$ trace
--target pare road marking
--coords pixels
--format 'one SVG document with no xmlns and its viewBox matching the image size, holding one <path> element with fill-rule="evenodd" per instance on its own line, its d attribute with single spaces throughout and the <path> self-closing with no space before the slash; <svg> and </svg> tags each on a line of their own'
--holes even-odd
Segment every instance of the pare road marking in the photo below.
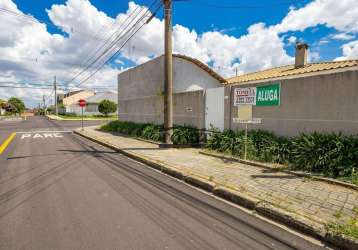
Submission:
<svg viewBox="0 0 358 250">
<path fill-rule="evenodd" d="M 23 133 L 21 136 L 21 140 L 26 139 L 35 139 L 52 138 L 63 138 L 64 136 L 59 133 Z"/>
</svg>

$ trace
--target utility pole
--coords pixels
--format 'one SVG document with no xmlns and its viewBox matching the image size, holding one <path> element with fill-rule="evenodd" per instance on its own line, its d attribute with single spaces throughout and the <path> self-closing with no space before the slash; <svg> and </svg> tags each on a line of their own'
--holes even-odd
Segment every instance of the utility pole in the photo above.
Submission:
<svg viewBox="0 0 358 250">
<path fill-rule="evenodd" d="M 172 102 L 173 84 L 172 53 L 172 0 L 163 0 L 164 5 L 165 27 L 165 61 L 164 72 L 165 70 L 164 77 L 164 125 L 165 135 L 164 139 L 166 144 L 172 144 L 172 140 L 171 137 L 173 133 L 173 100 Z"/>
<path fill-rule="evenodd" d="M 54 97 L 55 103 L 55 114 L 57 117 L 58 113 L 58 109 L 57 96 L 57 87 L 56 76 L 54 76 L 54 91 L 55 99 Z"/>
<path fill-rule="evenodd" d="M 45 95 L 43 95 L 43 107 L 44 115 L 46 115 L 45 101 Z"/>
</svg>

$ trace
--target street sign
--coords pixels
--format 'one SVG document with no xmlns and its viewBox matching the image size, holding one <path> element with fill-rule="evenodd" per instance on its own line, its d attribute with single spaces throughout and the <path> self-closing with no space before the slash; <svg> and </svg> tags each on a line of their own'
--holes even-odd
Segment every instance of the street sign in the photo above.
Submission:
<svg viewBox="0 0 358 250">
<path fill-rule="evenodd" d="M 84 99 L 80 99 L 78 102 L 80 107 L 85 107 L 86 105 L 86 101 Z"/>
<path fill-rule="evenodd" d="M 280 105 L 280 84 L 272 84 L 274 85 L 270 85 L 257 87 L 256 96 L 256 106 L 276 106 Z"/>
<path fill-rule="evenodd" d="M 80 99 L 79 101 L 79 105 L 81 108 L 81 116 L 82 120 L 81 118 L 81 125 L 83 131 L 83 109 L 86 105 L 86 101 L 84 99 Z"/>
<path fill-rule="evenodd" d="M 280 84 L 278 83 L 269 85 L 256 87 L 240 88 L 234 88 L 234 106 L 248 105 L 259 106 L 276 106 L 280 105 L 280 97 L 281 93 Z"/>
<path fill-rule="evenodd" d="M 260 118 L 253 118 L 250 120 L 237 118 L 233 118 L 233 122 L 235 123 L 242 124 L 260 124 L 262 123 L 262 119 Z"/>
</svg>

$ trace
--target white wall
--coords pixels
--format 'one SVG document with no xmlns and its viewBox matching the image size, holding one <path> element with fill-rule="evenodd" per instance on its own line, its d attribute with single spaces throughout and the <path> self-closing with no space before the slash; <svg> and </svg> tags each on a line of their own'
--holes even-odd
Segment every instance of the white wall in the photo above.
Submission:
<svg viewBox="0 0 358 250">
<path fill-rule="evenodd" d="M 164 70 L 164 57 L 162 56 L 124 72 L 118 75 L 118 103 L 119 105 L 118 112 L 120 119 L 137 122 L 144 122 L 163 123 L 163 110 Z M 221 83 L 207 72 L 195 64 L 187 60 L 173 56 L 173 89 L 174 93 L 192 92 L 194 90 L 203 90 L 216 87 L 222 87 Z M 177 124 L 186 123 L 190 123 L 202 127 L 203 114 L 204 110 L 204 106 L 200 104 L 200 109 L 192 113 L 189 119 L 189 114 L 174 114 L 174 120 Z M 174 103 L 174 111 L 175 105 L 182 106 L 191 105 L 194 103 L 190 96 L 188 96 L 178 98 L 178 104 Z M 181 112 L 178 108 L 176 112 Z"/>
</svg>

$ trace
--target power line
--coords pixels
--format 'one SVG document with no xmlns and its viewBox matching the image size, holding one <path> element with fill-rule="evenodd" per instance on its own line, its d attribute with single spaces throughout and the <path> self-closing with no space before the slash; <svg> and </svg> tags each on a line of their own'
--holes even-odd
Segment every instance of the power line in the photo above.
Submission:
<svg viewBox="0 0 358 250">
<path fill-rule="evenodd" d="M 137 14 L 135 18 L 133 18 L 119 34 L 117 34 L 113 41 L 107 46 L 103 46 L 103 49 L 100 55 L 93 59 L 91 63 L 74 77 L 68 83 L 72 82 L 81 75 L 83 74 L 91 67 L 102 60 L 103 60 L 108 63 L 107 57 L 113 58 L 113 51 L 115 55 L 118 50 L 116 50 L 116 48 L 119 41 L 120 41 L 133 31 L 132 30 L 136 28 L 139 23 L 146 17 L 147 13 L 150 13 L 151 9 L 153 5 L 157 4 L 157 7 L 154 12 L 156 12 L 161 6 L 161 1 L 155 0 L 151 5 L 149 8 L 143 10 L 146 10 L 144 14 L 142 14 L 138 19 L 139 13 L 142 13 L 142 10 Z M 94 70 L 95 74 L 102 66 L 103 68 L 103 64 L 100 64 L 99 67 L 97 66 L 98 69 Z M 87 80 L 92 76 L 95 75 L 90 72 L 88 72 L 90 76 L 85 79 Z M 130 28 L 129 26 L 136 20 L 137 18 L 137 20 L 134 25 L 133 24 Z M 147 22 L 143 22 L 143 24 L 139 27 L 141 28 Z M 119 49 L 123 48 L 124 44 Z M 149 17 L 147 21 L 150 21 L 148 20 L 152 17 Z M 80 86 L 83 82 L 83 81 L 79 84 Z"/>
<path fill-rule="evenodd" d="M 159 5 L 157 8 L 154 12 L 153 14 L 147 21 L 140 25 L 140 27 L 129 35 L 128 39 L 124 42 L 122 46 L 116 50 L 114 54 L 108 59 L 103 62 L 98 68 L 98 69 L 93 72 L 86 78 L 80 82 L 77 86 L 79 86 L 85 82 L 98 72 L 105 64 L 111 60 L 116 56 L 117 56 L 120 51 L 134 35 L 146 24 L 156 15 L 156 13 L 162 6 L 161 1 Z M 137 25 L 136 23 L 135 26 Z"/>
</svg>

